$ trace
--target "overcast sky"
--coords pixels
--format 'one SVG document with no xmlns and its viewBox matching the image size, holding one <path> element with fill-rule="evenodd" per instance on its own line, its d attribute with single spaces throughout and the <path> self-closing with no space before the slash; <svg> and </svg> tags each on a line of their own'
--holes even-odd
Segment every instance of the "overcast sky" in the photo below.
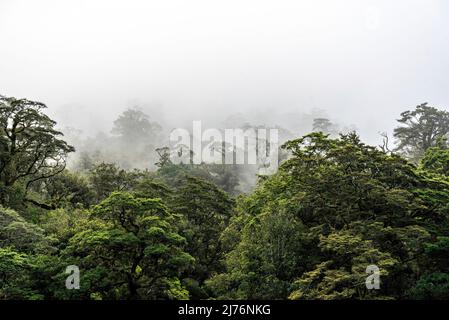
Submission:
<svg viewBox="0 0 449 320">
<path fill-rule="evenodd" d="M 391 130 L 400 112 L 426 101 L 438 107 L 449 107 L 449 0 L 385 0 L 372 1 L 350 0 L 268 1 L 160 0 L 156 1 L 118 0 L 0 0 L 0 94 L 42 101 L 47 104 L 52 115 L 64 124 L 88 130 L 97 121 L 101 121 L 97 127 L 104 130 L 124 107 L 138 104 L 150 106 L 157 118 L 162 112 L 167 118 L 186 119 L 219 118 L 236 111 L 255 112 L 266 110 L 283 113 L 321 108 L 326 110 L 332 119 L 357 126 L 366 140 L 373 141 L 378 131 Z"/>
</svg>

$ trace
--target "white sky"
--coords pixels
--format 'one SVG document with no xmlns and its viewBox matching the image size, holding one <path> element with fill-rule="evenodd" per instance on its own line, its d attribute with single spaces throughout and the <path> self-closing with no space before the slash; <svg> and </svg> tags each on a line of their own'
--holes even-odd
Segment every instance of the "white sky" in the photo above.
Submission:
<svg viewBox="0 0 449 320">
<path fill-rule="evenodd" d="M 272 109 L 277 112 L 306 111 L 313 107 L 326 109 L 331 118 L 348 124 L 355 123 L 367 140 L 375 141 L 378 131 L 391 130 L 400 112 L 426 101 L 438 107 L 449 107 L 449 0 L 348 0 L 270 1 L 160 0 L 156 1 L 118 0 L 0 0 L 0 94 L 39 100 L 47 104 L 54 117 L 66 124 L 87 130 L 91 127 L 106 128 L 122 109 L 137 103 L 152 105 L 155 113 L 178 119 L 223 118 L 231 112 Z"/>
</svg>

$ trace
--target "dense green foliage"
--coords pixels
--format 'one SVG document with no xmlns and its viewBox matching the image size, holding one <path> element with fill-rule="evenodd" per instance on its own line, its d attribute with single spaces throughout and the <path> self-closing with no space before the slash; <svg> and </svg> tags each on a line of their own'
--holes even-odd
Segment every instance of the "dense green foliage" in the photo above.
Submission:
<svg viewBox="0 0 449 320">
<path fill-rule="evenodd" d="M 66 155 L 73 150 L 54 128 L 55 123 L 40 111 L 46 106 L 35 102 L 2 97 L 0 101 L 0 202 L 0 299 L 449 299 L 449 153 L 446 142 L 446 113 L 422 104 L 415 111 L 402 113 L 401 126 L 395 132 L 404 155 L 393 153 L 364 144 L 354 132 L 334 138 L 323 133 L 330 125 L 325 118 L 315 122 L 315 132 L 284 144 L 283 148 L 288 156 L 275 175 L 260 177 L 253 193 L 236 195 L 237 179 L 233 168 L 217 165 L 172 164 L 165 148 L 160 148 L 157 170 L 125 170 L 112 163 L 95 163 L 85 154 L 82 171 L 65 169 Z M 138 110 L 130 110 L 115 122 L 114 132 L 129 143 L 160 130 Z M 76 265 L 80 271 L 80 289 L 66 289 L 66 267 Z M 380 290 L 371 290 L 366 287 L 367 269 L 372 264 L 380 269 Z M 142 128 L 141 132 L 132 131 L 135 126 Z M 437 130 L 429 134 L 428 126 Z"/>
<path fill-rule="evenodd" d="M 399 146 L 396 148 L 415 161 L 419 160 L 428 149 L 435 146 L 440 142 L 442 138 L 445 138 L 449 132 L 449 112 L 438 109 L 427 105 L 427 103 L 416 106 L 415 110 L 411 110 L 401 113 L 401 118 L 397 121 L 403 125 L 396 128 L 393 135 L 399 140 Z"/>
</svg>

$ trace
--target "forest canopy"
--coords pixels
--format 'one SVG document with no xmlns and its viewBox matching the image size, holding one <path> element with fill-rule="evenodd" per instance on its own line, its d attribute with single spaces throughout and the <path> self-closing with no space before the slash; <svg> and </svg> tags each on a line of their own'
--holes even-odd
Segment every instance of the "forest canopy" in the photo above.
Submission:
<svg viewBox="0 0 449 320">
<path fill-rule="evenodd" d="M 236 165 L 190 164 L 173 164 L 167 155 L 168 148 L 145 139 L 161 134 L 164 128 L 141 111 L 128 109 L 114 122 L 113 133 L 128 150 L 140 156 L 156 157 L 153 169 L 123 168 L 117 162 L 100 159 L 95 152 L 84 152 L 73 167 L 67 168 L 68 157 L 76 151 L 56 128 L 56 122 L 46 115 L 44 103 L 0 96 L 0 299 L 72 299 L 95 300 L 140 299 L 402 299 L 449 299 L 449 150 L 448 146 L 449 116 L 446 111 L 423 104 L 401 114 L 394 132 L 396 147 L 366 145 L 355 132 L 342 132 L 327 118 L 315 118 L 312 133 L 288 139 L 282 146 L 279 169 L 274 175 L 254 177 L 258 182 L 248 191 L 243 193 L 239 187 L 252 172 Z M 374 290 L 366 287 L 367 267 L 373 265 L 379 269 L 380 286 Z M 67 266 L 78 266 L 80 289 L 67 289 Z"/>
</svg>

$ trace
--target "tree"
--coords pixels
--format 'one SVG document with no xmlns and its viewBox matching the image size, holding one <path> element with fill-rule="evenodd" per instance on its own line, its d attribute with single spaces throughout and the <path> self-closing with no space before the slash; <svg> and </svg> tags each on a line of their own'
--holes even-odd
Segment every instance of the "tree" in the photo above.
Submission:
<svg viewBox="0 0 449 320">
<path fill-rule="evenodd" d="M 19 181 L 23 181 L 26 190 L 33 182 L 51 177 L 63 171 L 66 165 L 66 156 L 75 149 L 60 138 L 63 134 L 55 129 L 56 122 L 51 119 L 42 112 L 46 107 L 43 103 L 31 101 L 26 99 L 17 99 L 0 96 L 0 183 L 2 187 L 7 189 L 11 187 Z M 2 191 L 1 204 L 7 202 L 7 195 Z"/>
<path fill-rule="evenodd" d="M 249 212 L 254 204 L 251 198 L 239 203 L 238 215 L 233 217 L 231 223 L 222 235 L 223 243 L 227 253 L 225 263 L 227 272 L 213 275 L 211 279 L 206 281 L 206 286 L 218 299 L 279 299 L 286 298 L 290 292 L 291 282 L 297 275 L 305 271 L 303 264 L 313 259 L 313 254 L 310 248 L 310 244 L 304 233 L 304 226 L 296 219 L 294 215 L 285 208 L 283 202 L 275 200 L 259 215 L 255 217 Z"/>
<path fill-rule="evenodd" d="M 221 188 L 225 191 L 233 195 L 237 193 L 236 189 L 239 184 L 239 170 L 244 171 L 248 171 L 247 168 L 241 168 L 241 166 L 233 165 L 231 166 L 223 163 L 219 164 L 209 163 L 202 163 L 198 165 L 189 162 L 185 163 L 175 164 L 171 161 L 170 152 L 176 152 L 174 150 L 170 151 L 169 147 L 156 148 L 159 158 L 158 162 L 155 163 L 158 168 L 158 174 L 166 180 L 168 184 L 174 186 L 182 179 L 181 177 L 186 174 L 198 177 L 204 179 L 213 183 Z M 223 160 L 224 162 L 224 150 L 222 149 L 222 145 L 214 146 L 217 152 L 222 153 Z"/>
<path fill-rule="evenodd" d="M 108 163 L 101 163 L 93 168 L 90 172 L 89 179 L 96 196 L 97 201 L 100 201 L 108 197 L 113 191 L 131 191 L 143 175 L 143 173 L 138 170 L 128 171 L 119 168 L 116 164 Z"/>
<path fill-rule="evenodd" d="M 401 118 L 397 120 L 402 126 L 395 128 L 394 132 L 394 136 L 398 141 L 397 150 L 405 154 L 406 156 L 415 161 L 419 160 L 428 149 L 437 145 L 438 141 L 447 136 L 449 132 L 449 112 L 438 109 L 427 105 L 427 103 L 423 103 L 415 108 L 415 110 L 411 110 L 401 113 Z"/>
<path fill-rule="evenodd" d="M 65 170 L 59 174 L 37 183 L 33 191 L 37 193 L 43 198 L 49 207 L 58 208 L 69 206 L 74 207 L 81 206 L 86 208 L 93 204 L 95 194 L 88 184 L 87 179 L 83 176 L 74 173 L 67 170 Z"/>
<path fill-rule="evenodd" d="M 418 280 L 414 286 L 408 292 L 408 297 L 412 299 L 439 300 L 447 300 L 449 297 L 449 276 L 448 272 L 449 268 L 449 263 L 447 258 L 449 254 L 449 239 L 446 227 L 446 236 L 438 236 L 435 242 L 426 244 L 425 249 L 425 255 L 422 259 L 426 265 L 425 272 Z"/>
<path fill-rule="evenodd" d="M 123 112 L 114 122 L 112 133 L 118 135 L 127 142 L 134 144 L 141 141 L 148 142 L 147 139 L 154 139 L 160 133 L 161 129 L 160 125 L 158 123 L 150 121 L 148 115 L 141 111 L 136 108 L 129 109 Z"/>
<path fill-rule="evenodd" d="M 388 297 L 379 295 L 377 290 L 371 291 L 366 289 L 365 283 L 367 266 L 374 265 L 379 268 L 383 283 L 385 283 L 390 270 L 394 270 L 398 261 L 392 257 L 390 253 L 381 251 L 372 240 L 366 240 L 362 235 L 354 234 L 352 230 L 340 230 L 342 231 L 333 232 L 326 236 L 320 236 L 318 246 L 322 251 L 323 255 L 328 259 L 316 265 L 314 269 L 303 274 L 295 283 L 297 289 L 292 292 L 289 298 L 294 300 L 305 299 L 321 299 L 325 300 L 336 299 L 373 299 L 377 298 L 384 299 Z"/>
<path fill-rule="evenodd" d="M 48 252 L 51 248 L 50 244 L 51 239 L 46 236 L 43 229 L 36 225 L 27 221 L 16 212 L 13 210 L 0 207 L 0 247 L 13 247 L 19 251 L 29 253 L 41 253 Z"/>
<path fill-rule="evenodd" d="M 115 162 L 119 163 L 122 168 L 130 169 L 135 168 L 150 168 L 156 161 L 156 156 L 154 150 L 158 145 L 161 137 L 160 135 L 162 128 L 157 122 L 150 121 L 149 116 L 142 111 L 136 108 L 130 108 L 123 112 L 114 122 L 111 133 L 117 137 L 111 139 L 108 147 L 109 151 Z"/>
<path fill-rule="evenodd" d="M 0 248 L 0 279 L 2 280 L 0 283 L 0 300 L 11 299 L 31 299 L 36 296 L 36 293 L 31 290 L 28 286 L 24 286 L 24 282 L 28 282 L 28 278 L 26 274 L 32 267 L 30 263 L 28 255 L 15 251 L 12 247 Z"/>
<path fill-rule="evenodd" d="M 156 148 L 155 150 L 157 153 L 159 157 L 159 161 L 154 164 L 159 168 L 161 168 L 165 166 L 173 164 L 170 158 L 170 151 L 169 147 L 162 147 L 160 148 Z"/>
<path fill-rule="evenodd" d="M 437 146 L 429 148 L 425 153 L 419 164 L 417 172 L 423 181 L 424 183 L 421 188 L 415 191 L 420 197 L 427 207 L 432 208 L 434 211 L 432 215 L 434 220 L 438 222 L 436 230 L 441 234 L 449 235 L 449 150 L 443 143 L 439 142 Z"/>
<path fill-rule="evenodd" d="M 411 299 L 420 300 L 449 300 L 449 274 L 445 273 L 431 273 L 420 278 L 417 283 L 409 292 Z"/>
<path fill-rule="evenodd" d="M 45 297 L 46 289 L 45 277 L 42 277 L 42 270 L 51 270 L 51 263 L 44 263 L 50 260 L 50 255 L 54 253 L 55 249 L 52 245 L 55 239 L 46 236 L 43 229 L 36 225 L 27 221 L 16 212 L 12 210 L 0 207 L 0 299 L 42 299 Z"/>
<path fill-rule="evenodd" d="M 290 152 L 290 158 L 281 165 L 277 174 L 260 181 L 255 191 L 239 207 L 240 220 L 233 221 L 229 227 L 241 232 L 232 231 L 236 244 L 226 259 L 227 271 L 214 277 L 208 282 L 213 291 L 221 298 L 258 299 L 300 298 L 305 299 L 358 298 L 402 298 L 417 279 L 423 266 L 420 258 L 437 225 L 437 209 L 421 199 L 418 190 L 427 184 L 417 173 L 416 168 L 398 155 L 385 153 L 373 147 L 363 144 L 356 134 L 341 135 L 339 139 L 331 139 L 321 133 L 313 133 L 287 143 L 282 146 Z M 372 295 L 364 291 L 365 283 L 360 280 L 369 264 L 377 264 L 383 274 L 381 290 Z"/>
<path fill-rule="evenodd" d="M 75 261 L 78 266 L 84 270 L 81 280 L 84 285 L 83 289 L 67 297 L 65 292 L 59 293 L 66 298 L 78 298 L 91 299 L 97 297 L 108 299 L 138 299 L 185 298 L 188 294 L 179 284 L 179 273 L 192 263 L 193 258 L 182 250 L 186 240 L 176 232 L 175 223 L 175 218 L 162 203 L 159 199 L 137 198 L 127 192 L 114 192 L 109 197 L 93 208 L 91 226 L 73 236 L 64 252 L 65 261 Z"/>
<path fill-rule="evenodd" d="M 423 159 L 421 161 L 421 166 L 424 170 L 428 170 L 436 173 L 444 175 L 449 177 L 449 150 L 445 144 L 445 141 L 441 141 L 434 147 L 428 148 L 424 155 Z"/>
<path fill-rule="evenodd" d="M 321 132 L 327 134 L 328 134 L 332 133 L 334 129 L 334 125 L 329 119 L 325 118 L 316 118 L 314 119 L 313 120 L 313 127 L 312 131 L 315 132 Z"/>
<path fill-rule="evenodd" d="M 176 192 L 174 211 L 184 217 L 185 224 L 182 228 L 182 234 L 187 238 L 187 245 L 186 249 L 195 259 L 194 269 L 186 275 L 195 280 L 201 285 L 212 273 L 224 270 L 222 260 L 224 257 L 224 252 L 220 238 L 221 234 L 226 227 L 233 213 L 233 199 L 229 197 L 226 193 L 210 182 L 191 176 L 185 176 Z"/>
</svg>

